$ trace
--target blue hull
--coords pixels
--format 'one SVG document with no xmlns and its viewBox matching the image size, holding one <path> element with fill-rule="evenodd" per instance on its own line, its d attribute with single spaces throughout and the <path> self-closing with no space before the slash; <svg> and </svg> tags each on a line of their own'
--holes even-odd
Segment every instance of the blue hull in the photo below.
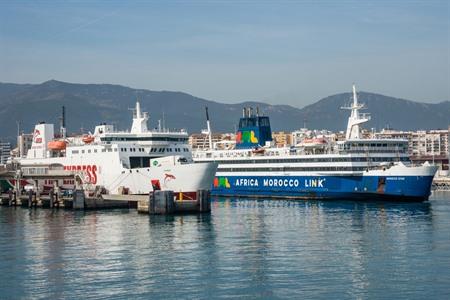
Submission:
<svg viewBox="0 0 450 300">
<path fill-rule="evenodd" d="M 377 176 L 220 176 L 215 178 L 212 190 L 212 195 L 223 196 L 239 196 L 314 199 L 372 199 L 389 200 L 412 201 L 422 201 L 427 200 L 430 194 L 433 176 L 389 176 L 385 177 Z"/>
</svg>

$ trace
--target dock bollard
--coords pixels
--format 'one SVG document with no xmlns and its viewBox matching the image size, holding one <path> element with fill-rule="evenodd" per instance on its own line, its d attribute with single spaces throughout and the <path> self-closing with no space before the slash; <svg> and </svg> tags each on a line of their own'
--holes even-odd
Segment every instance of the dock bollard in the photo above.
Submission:
<svg viewBox="0 0 450 300">
<path fill-rule="evenodd" d="M 198 190 L 197 193 L 197 199 L 199 206 L 199 212 L 210 212 L 211 210 L 210 195 L 210 191 L 208 190 Z"/>
<path fill-rule="evenodd" d="M 85 207 L 85 197 L 84 190 L 80 190 L 78 189 L 74 191 L 73 196 L 73 209 L 84 209 Z"/>
<path fill-rule="evenodd" d="M 149 199 L 149 214 L 172 214 L 175 212 L 174 197 L 173 191 L 162 191 L 158 190 L 151 193 L 150 192 Z"/>
</svg>

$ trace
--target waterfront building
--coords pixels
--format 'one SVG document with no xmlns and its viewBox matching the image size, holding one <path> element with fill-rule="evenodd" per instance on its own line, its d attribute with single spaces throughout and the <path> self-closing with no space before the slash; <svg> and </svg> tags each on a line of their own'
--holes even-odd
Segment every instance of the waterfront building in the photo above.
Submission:
<svg viewBox="0 0 450 300">
<path fill-rule="evenodd" d="M 275 145 L 275 147 L 286 147 L 292 145 L 292 134 L 287 132 L 281 131 L 277 132 L 273 132 L 272 134 L 272 138 Z"/>
<path fill-rule="evenodd" d="M 28 150 L 31 148 L 33 141 L 33 134 L 31 133 L 29 134 L 23 133 L 17 137 L 17 148 L 15 149 L 16 155 L 22 157 L 26 157 L 27 155 Z"/>
<path fill-rule="evenodd" d="M 211 133 L 212 144 L 217 146 L 220 149 L 227 149 L 235 144 L 235 135 L 231 133 Z M 189 145 L 194 149 L 207 149 L 209 146 L 209 138 L 208 134 L 200 133 L 194 133 L 189 136 Z"/>
<path fill-rule="evenodd" d="M 375 135 L 377 138 L 398 139 L 404 139 L 408 140 L 408 152 L 413 162 L 420 163 L 427 161 L 433 162 L 439 166 L 440 171 L 447 171 L 449 168 L 449 138 L 450 130 L 448 129 L 442 130 L 400 131 L 388 129 L 384 129 Z"/>
<path fill-rule="evenodd" d="M 8 142 L 0 142 L 0 164 L 6 164 L 8 160 L 11 156 L 11 144 Z"/>
</svg>

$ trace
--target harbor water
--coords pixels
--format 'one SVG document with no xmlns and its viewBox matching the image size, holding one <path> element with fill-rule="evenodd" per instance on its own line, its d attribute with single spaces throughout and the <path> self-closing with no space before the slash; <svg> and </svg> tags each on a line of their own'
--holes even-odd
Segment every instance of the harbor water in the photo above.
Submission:
<svg viewBox="0 0 450 300">
<path fill-rule="evenodd" d="M 333 299 L 450 299 L 450 193 L 434 193 L 429 202 L 417 203 L 363 202 L 345 201 L 299 201 L 252 199 L 212 199 L 212 214 L 194 215 L 156 216 L 140 215 L 134 210 L 78 211 L 0 207 L 0 299 L 96 299 L 100 298 L 127 299 L 135 298 L 152 299 L 199 299 L 226 298 L 305 299 L 310 298 Z"/>
</svg>

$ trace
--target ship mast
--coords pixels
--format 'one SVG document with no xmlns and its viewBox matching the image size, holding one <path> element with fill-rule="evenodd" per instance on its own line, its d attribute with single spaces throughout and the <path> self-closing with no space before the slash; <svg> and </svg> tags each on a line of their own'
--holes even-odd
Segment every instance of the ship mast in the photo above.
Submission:
<svg viewBox="0 0 450 300">
<path fill-rule="evenodd" d="M 351 114 L 349 118 L 346 133 L 346 140 L 357 139 L 361 139 L 360 127 L 359 125 L 369 121 L 371 117 L 366 113 L 360 113 L 359 110 L 365 108 L 363 104 L 358 103 L 358 101 L 355 84 L 353 84 L 353 102 L 351 106 L 345 107 L 340 107 L 343 109 L 347 109 L 351 110 Z"/>
<path fill-rule="evenodd" d="M 62 114 L 60 118 L 60 135 L 62 139 L 65 139 L 67 134 L 66 125 L 66 121 L 65 106 L 62 106 Z"/>
<path fill-rule="evenodd" d="M 206 130 L 202 130 L 202 133 L 207 135 L 208 137 L 209 149 L 212 150 L 213 148 L 212 137 L 212 133 L 210 123 L 209 115 L 208 111 L 208 107 L 205 107 L 206 115 L 207 124 L 207 128 Z"/>
<path fill-rule="evenodd" d="M 148 131 L 147 126 L 148 117 L 148 113 L 146 112 L 141 113 L 141 109 L 139 101 L 137 101 L 134 113 L 132 126 L 131 131 L 131 133 L 143 133 Z"/>
</svg>

